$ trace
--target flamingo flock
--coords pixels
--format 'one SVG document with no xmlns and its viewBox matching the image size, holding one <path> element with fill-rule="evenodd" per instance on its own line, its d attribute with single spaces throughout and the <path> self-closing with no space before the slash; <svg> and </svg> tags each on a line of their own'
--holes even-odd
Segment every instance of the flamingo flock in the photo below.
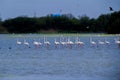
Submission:
<svg viewBox="0 0 120 80">
<path fill-rule="evenodd" d="M 54 37 L 53 41 L 54 39 L 54 43 L 52 40 L 51 43 L 48 39 L 48 37 L 44 36 L 43 40 L 43 44 L 40 40 L 41 39 L 37 40 L 34 39 L 32 44 L 36 47 L 34 48 L 40 48 L 40 46 L 42 46 L 48 48 L 49 48 L 49 47 L 54 45 L 56 47 L 54 48 L 59 48 L 60 46 L 64 48 L 67 48 L 72 49 L 74 45 L 75 47 L 75 45 L 79 48 L 84 47 L 84 45 L 89 44 L 90 44 L 91 47 L 101 46 L 105 45 L 110 46 L 111 42 L 110 44 L 110 40 L 109 42 L 107 38 L 103 38 L 105 39 L 103 40 L 100 39 L 96 40 L 92 37 L 89 38 L 89 43 L 85 43 L 84 41 L 81 41 L 79 37 L 77 37 L 73 40 L 72 38 L 72 41 L 70 37 L 59 36 L 61 37 Z M 19 47 L 19 45 L 23 45 L 27 48 L 30 48 L 30 44 L 24 37 L 24 41 L 23 42 L 18 39 L 17 38 L 16 43 Z M 114 43 L 118 45 L 119 49 L 120 47 L 120 42 L 119 38 L 114 38 Z"/>
<path fill-rule="evenodd" d="M 70 49 L 75 48 L 83 48 L 87 46 L 88 48 L 88 46 L 92 48 L 93 46 L 93 48 L 102 47 L 100 48 L 107 46 L 105 47 L 109 47 L 113 45 L 114 44 L 118 46 L 119 49 L 120 47 L 120 38 L 118 37 L 116 37 L 111 40 L 109 38 L 105 37 L 103 39 L 103 37 L 101 38 L 100 36 L 96 37 L 92 36 L 88 37 L 88 39 L 86 38 L 85 42 L 84 39 L 83 39 L 78 36 L 70 37 L 71 36 L 66 36 L 60 35 L 62 36 L 51 37 L 51 38 L 46 36 L 38 38 L 31 39 L 23 38 L 16 38 L 16 47 L 21 48 L 27 48 L 25 49 L 29 48 L 33 48 L 34 47 L 36 49 L 43 48 L 50 49 L 50 48 L 54 49 L 52 48 L 57 49 L 66 48 Z M 12 46 L 8 46 L 8 49 L 12 49 L 13 48 Z M 3 48 L 1 47 L 0 47 L 1 50 Z"/>
</svg>

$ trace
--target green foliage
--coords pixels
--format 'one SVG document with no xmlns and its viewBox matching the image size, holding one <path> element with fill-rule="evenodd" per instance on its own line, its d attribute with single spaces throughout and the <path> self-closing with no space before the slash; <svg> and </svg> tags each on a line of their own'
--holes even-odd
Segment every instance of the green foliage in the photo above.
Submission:
<svg viewBox="0 0 120 80">
<path fill-rule="evenodd" d="M 55 16 L 57 17 L 49 16 L 41 17 L 37 18 L 23 17 L 18 17 L 11 19 L 6 20 L 2 22 L 0 19 L 0 33 L 3 30 L 8 31 L 10 33 L 36 33 L 44 31 L 48 31 L 63 32 L 97 32 L 114 33 L 120 33 L 119 31 L 120 21 L 120 11 L 116 12 L 114 12 L 110 14 L 104 14 L 100 15 L 97 19 L 92 18 L 91 20 L 88 16 L 83 16 L 78 18 L 80 19 L 73 17 L 75 16 L 69 17 L 69 15 Z"/>
<path fill-rule="evenodd" d="M 35 23 L 36 25 L 36 20 L 32 18 L 24 17 L 17 17 L 17 18 L 6 20 L 3 22 L 3 26 L 8 29 L 9 32 L 12 33 L 27 33 L 36 32 Z"/>
<path fill-rule="evenodd" d="M 109 23 L 107 25 L 107 32 L 110 33 L 120 33 L 119 26 L 120 28 L 120 10 L 119 12 L 115 12 L 111 14 L 109 21 Z"/>
<path fill-rule="evenodd" d="M 6 29 L 2 26 L 2 20 L 0 18 L 0 33 L 8 33 Z"/>
<path fill-rule="evenodd" d="M 105 31 L 107 26 L 108 23 L 109 25 L 110 15 L 100 15 L 98 19 L 97 18 L 98 31 L 106 32 Z"/>
<path fill-rule="evenodd" d="M 88 31 L 88 28 L 87 28 L 90 24 L 89 20 L 90 22 L 90 20 L 88 16 L 82 16 L 79 21 L 81 23 L 79 23 L 81 27 L 82 28 L 80 30 L 84 31 Z"/>
</svg>

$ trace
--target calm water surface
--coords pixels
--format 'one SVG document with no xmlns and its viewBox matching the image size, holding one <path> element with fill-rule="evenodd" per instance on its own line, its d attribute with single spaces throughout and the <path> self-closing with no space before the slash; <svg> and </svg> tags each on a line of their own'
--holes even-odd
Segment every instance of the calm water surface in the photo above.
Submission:
<svg viewBox="0 0 120 80">
<path fill-rule="evenodd" d="M 36 48 L 33 44 L 33 39 L 38 40 L 40 40 L 43 44 L 44 38 L 43 40 L 43 35 L 21 35 L 23 36 L 18 35 L 16 36 L 6 35 L 2 34 L 4 35 L 0 35 L 0 80 L 120 80 L 120 48 L 118 48 L 118 45 L 114 43 L 114 38 L 118 37 L 120 36 L 92 36 L 93 40 L 97 42 L 99 40 L 104 40 L 106 37 L 110 44 L 108 47 L 106 44 L 93 47 L 90 46 L 89 39 L 90 36 L 79 36 L 80 40 L 84 42 L 86 44 L 85 45 L 81 47 L 77 47 L 77 45 L 73 45 L 71 49 L 65 46 L 61 46 L 61 45 L 56 48 L 55 47 L 54 42 L 54 38 L 57 37 L 59 40 L 59 36 L 49 36 L 47 38 L 51 43 L 50 47 L 46 48 L 45 46 L 41 46 L 40 48 Z M 24 45 L 18 45 L 17 46 L 16 41 L 19 37 L 19 40 L 23 42 L 24 38 L 30 43 L 30 48 L 28 48 Z M 77 36 L 70 36 L 70 40 L 74 42 L 76 37 Z"/>
</svg>

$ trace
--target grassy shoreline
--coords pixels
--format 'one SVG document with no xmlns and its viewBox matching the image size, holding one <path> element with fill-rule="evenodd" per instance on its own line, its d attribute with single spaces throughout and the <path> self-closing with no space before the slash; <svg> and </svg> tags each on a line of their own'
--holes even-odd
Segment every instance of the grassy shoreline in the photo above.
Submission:
<svg viewBox="0 0 120 80">
<path fill-rule="evenodd" d="M 40 33 L 36 34 L 38 33 L 32 33 L 34 34 L 30 33 L 29 33 L 27 34 L 0 34 L 1 35 L 8 35 L 8 37 L 32 37 L 30 36 L 34 37 L 45 37 L 43 36 L 50 37 L 54 37 L 57 36 L 55 37 L 64 36 L 120 36 L 120 34 L 113 34 L 99 33 Z M 34 35 L 35 36 L 33 36 L 33 35 Z"/>
</svg>

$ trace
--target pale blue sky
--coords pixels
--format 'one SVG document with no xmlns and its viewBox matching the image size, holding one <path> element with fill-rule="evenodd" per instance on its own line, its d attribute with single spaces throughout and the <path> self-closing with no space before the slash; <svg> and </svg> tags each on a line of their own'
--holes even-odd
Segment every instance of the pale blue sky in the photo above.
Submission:
<svg viewBox="0 0 120 80">
<path fill-rule="evenodd" d="M 110 13 L 109 8 L 110 5 L 115 11 L 119 11 L 120 9 L 120 0 L 0 0 L 0 15 L 4 21 L 4 19 L 13 18 L 19 16 L 25 16 L 23 15 L 31 17 L 35 15 L 34 14 L 35 12 L 37 17 L 43 16 L 47 16 L 45 15 L 53 13 L 52 14 L 60 13 L 60 10 L 62 10 L 61 14 L 70 13 L 77 17 L 79 15 L 81 16 L 86 14 L 88 16 L 91 18 L 96 18 L 101 14 L 105 14 Z"/>
</svg>

